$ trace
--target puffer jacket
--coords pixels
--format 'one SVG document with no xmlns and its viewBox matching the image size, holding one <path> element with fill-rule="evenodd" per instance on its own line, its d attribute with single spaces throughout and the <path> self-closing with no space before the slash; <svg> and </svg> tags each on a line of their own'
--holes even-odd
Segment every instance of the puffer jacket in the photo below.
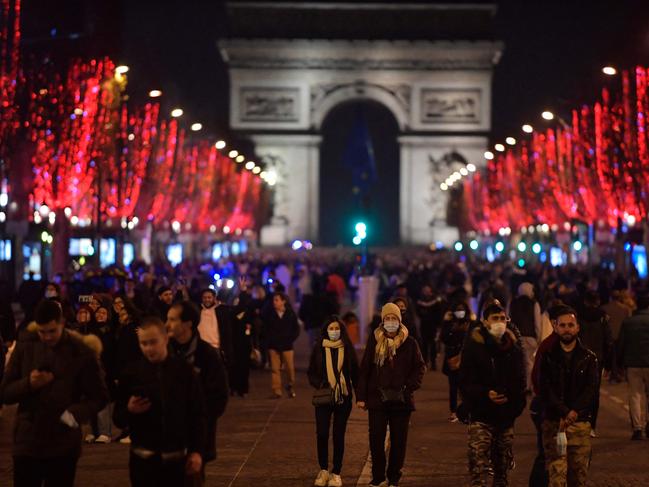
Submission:
<svg viewBox="0 0 649 487">
<path fill-rule="evenodd" d="M 33 322 L 22 335 L 10 360 L 0 390 L 0 396 L 4 404 L 18 404 L 13 435 L 13 454 L 42 458 L 65 457 L 79 457 L 81 450 L 81 429 L 69 427 L 59 420 L 64 411 L 68 410 L 79 424 L 87 422 L 97 414 L 108 402 L 108 393 L 99 360 L 102 344 L 97 337 L 90 335 L 85 337 L 64 328 L 62 337 L 56 346 L 50 347 L 40 341 L 37 332 L 37 325 Z M 54 376 L 53 382 L 38 390 L 31 390 L 29 378 L 31 372 L 38 369 L 51 371 Z"/>
<path fill-rule="evenodd" d="M 464 346 L 460 368 L 459 381 L 460 389 L 465 405 L 471 416 L 471 420 L 499 426 L 510 426 L 526 407 L 525 394 L 526 380 L 523 353 L 512 330 L 506 330 L 501 341 L 497 342 L 489 333 L 484 326 L 478 326 L 471 330 Z M 496 404 L 488 397 L 491 390 L 505 395 L 509 401 L 501 405 Z"/>
</svg>

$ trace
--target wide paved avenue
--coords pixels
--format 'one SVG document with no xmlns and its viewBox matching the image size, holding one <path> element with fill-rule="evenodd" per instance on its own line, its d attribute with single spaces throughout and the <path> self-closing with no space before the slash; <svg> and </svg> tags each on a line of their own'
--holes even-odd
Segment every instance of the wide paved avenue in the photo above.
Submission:
<svg viewBox="0 0 649 487">
<path fill-rule="evenodd" d="M 314 417 L 311 396 L 305 373 L 308 356 L 305 333 L 297 343 L 298 382 L 296 399 L 267 400 L 270 392 L 270 371 L 254 371 L 251 378 L 251 394 L 245 399 L 231 398 L 227 411 L 219 423 L 218 460 L 210 463 L 207 470 L 207 485 L 216 487 L 311 486 L 317 472 Z M 447 423 L 447 379 L 439 372 L 427 372 L 422 390 L 416 395 L 417 412 L 413 413 L 402 487 L 458 487 L 468 485 L 466 462 L 466 426 Z M 593 455 L 589 487 L 649 487 L 649 470 L 645 467 L 649 453 L 649 441 L 631 442 L 626 403 L 626 384 L 603 387 L 599 436 L 593 443 Z M 77 474 L 77 486 L 108 487 L 128 485 L 128 446 L 117 443 L 106 445 L 85 445 Z M 368 485 L 369 473 L 366 413 L 355 408 L 348 424 L 345 459 L 342 475 L 345 486 Z M 533 427 L 527 411 L 517 421 L 515 447 L 516 469 L 510 474 L 511 486 L 516 487 L 527 486 L 527 480 L 535 453 L 535 439 Z M 13 408 L 7 408 L 0 422 L 0 486 L 11 486 L 10 442 Z"/>
</svg>

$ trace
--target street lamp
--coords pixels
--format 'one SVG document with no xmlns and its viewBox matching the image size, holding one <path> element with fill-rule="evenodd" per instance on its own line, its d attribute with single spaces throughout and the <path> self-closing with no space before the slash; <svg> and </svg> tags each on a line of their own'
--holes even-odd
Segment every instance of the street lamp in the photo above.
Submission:
<svg viewBox="0 0 649 487">
<path fill-rule="evenodd" d="M 602 70 L 603 73 L 609 76 L 613 76 L 617 74 L 617 69 L 611 66 L 605 66 Z"/>
<path fill-rule="evenodd" d="M 182 116 L 184 112 L 181 108 L 176 108 L 171 111 L 171 116 L 174 118 L 178 118 Z"/>
<path fill-rule="evenodd" d="M 195 132 L 200 131 L 202 128 L 202 124 L 200 123 L 195 123 L 190 126 L 191 130 Z"/>
<path fill-rule="evenodd" d="M 226 142 L 222 140 L 220 140 L 215 143 L 215 147 L 217 150 L 221 150 L 225 148 L 226 146 Z"/>
<path fill-rule="evenodd" d="M 522 127 L 523 132 L 528 133 L 528 134 L 533 132 L 533 128 L 532 126 L 528 124 L 524 124 Z"/>
<path fill-rule="evenodd" d="M 151 90 L 149 93 L 149 97 L 154 98 L 160 97 L 162 95 L 162 91 L 160 90 Z"/>
<path fill-rule="evenodd" d="M 499 143 L 497 145 L 496 143 L 494 147 L 496 151 L 500 152 L 504 152 L 505 150 L 505 146 L 503 144 Z"/>
<path fill-rule="evenodd" d="M 550 111 L 549 111 L 545 110 L 547 111 L 543 111 L 541 115 L 543 119 L 544 119 L 549 121 L 554 119 L 554 114 Z"/>
<path fill-rule="evenodd" d="M 516 140 L 515 138 L 510 136 L 505 139 L 505 141 L 507 144 L 512 146 L 516 144 Z"/>
<path fill-rule="evenodd" d="M 494 159 L 494 155 L 493 152 L 489 151 L 485 151 L 484 156 L 484 158 L 488 160 L 492 160 Z"/>
<path fill-rule="evenodd" d="M 129 67 L 126 65 L 121 65 L 116 67 L 115 72 L 117 74 L 122 75 L 126 74 L 129 70 Z"/>
</svg>

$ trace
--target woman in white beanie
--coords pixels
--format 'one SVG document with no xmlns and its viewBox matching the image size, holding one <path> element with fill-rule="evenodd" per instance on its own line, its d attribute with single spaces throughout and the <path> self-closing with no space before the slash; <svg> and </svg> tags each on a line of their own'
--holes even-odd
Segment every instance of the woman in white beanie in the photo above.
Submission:
<svg viewBox="0 0 649 487">
<path fill-rule="evenodd" d="M 404 464 L 410 415 L 415 410 L 414 399 L 414 391 L 420 388 L 425 370 L 425 365 L 417 342 L 409 336 L 407 328 L 401 323 L 401 313 L 399 307 L 393 303 L 386 303 L 381 312 L 382 323 L 369 338 L 360 369 L 357 391 L 357 406 L 368 411 L 370 446 L 372 461 L 372 480 L 370 486 L 397 486 L 402 474 L 401 470 Z M 386 469 L 384 445 L 388 424 L 390 431 L 390 453 Z"/>
</svg>

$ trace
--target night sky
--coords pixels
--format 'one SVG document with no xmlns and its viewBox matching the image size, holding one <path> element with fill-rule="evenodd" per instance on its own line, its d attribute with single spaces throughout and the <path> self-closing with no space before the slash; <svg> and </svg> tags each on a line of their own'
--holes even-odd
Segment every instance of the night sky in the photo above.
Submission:
<svg viewBox="0 0 649 487">
<path fill-rule="evenodd" d="M 52 50 L 62 56 L 68 54 L 93 55 L 108 54 L 131 67 L 129 89 L 136 100 L 143 98 L 150 88 L 161 88 L 165 93 L 165 103 L 181 105 L 192 120 L 201 121 L 210 132 L 220 135 L 227 130 L 227 107 L 228 81 L 224 65 L 219 59 L 215 39 L 227 34 L 228 25 L 222 1 L 167 0 L 163 2 L 124 0 L 120 3 L 94 0 L 68 0 L 61 2 L 46 0 L 24 0 L 24 30 L 28 50 Z M 539 112 L 546 107 L 567 115 L 571 107 L 594 99 L 604 78 L 599 69 L 607 63 L 622 67 L 642 63 L 649 66 L 649 2 L 645 0 L 589 1 L 519 1 L 499 1 L 493 36 L 505 42 L 505 50 L 494 76 L 493 123 L 494 142 L 508 135 L 520 135 L 520 125 L 527 121 L 539 123 Z M 74 31 L 83 35 L 77 40 L 66 40 Z M 52 29 L 57 29 L 55 36 L 51 36 Z"/>
</svg>

